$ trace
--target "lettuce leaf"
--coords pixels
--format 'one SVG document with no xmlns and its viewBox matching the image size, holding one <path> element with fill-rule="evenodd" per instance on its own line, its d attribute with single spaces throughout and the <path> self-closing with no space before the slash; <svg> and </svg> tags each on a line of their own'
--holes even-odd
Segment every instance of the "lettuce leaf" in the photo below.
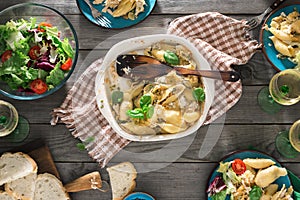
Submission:
<svg viewBox="0 0 300 200">
<path fill-rule="evenodd" d="M 51 88 L 56 86 L 59 85 L 64 78 L 65 76 L 64 77 L 64 73 L 60 68 L 60 64 L 57 64 L 53 70 L 51 70 L 49 76 L 46 77 L 46 82 L 49 86 Z"/>
<path fill-rule="evenodd" d="M 226 190 L 223 190 L 211 196 L 211 199 L 214 200 L 225 200 L 227 195 L 226 192 Z"/>
<path fill-rule="evenodd" d="M 260 200 L 260 199 L 262 195 L 262 189 L 258 186 L 254 185 L 249 194 L 250 200 Z"/>
<path fill-rule="evenodd" d="M 7 49 L 7 45 L 6 40 L 8 40 L 8 37 L 9 39 L 11 33 L 15 31 L 11 29 L 4 25 L 0 25 L 0 55 L 4 53 L 4 51 L 8 50 Z"/>
</svg>

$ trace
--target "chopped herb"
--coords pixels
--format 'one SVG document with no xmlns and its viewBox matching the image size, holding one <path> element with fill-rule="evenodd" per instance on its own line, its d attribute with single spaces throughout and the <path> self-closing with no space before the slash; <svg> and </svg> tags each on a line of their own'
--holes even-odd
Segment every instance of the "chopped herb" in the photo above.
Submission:
<svg viewBox="0 0 300 200">
<path fill-rule="evenodd" d="M 152 104 L 151 105 L 152 99 L 150 95 L 146 94 L 147 95 L 143 95 L 140 99 L 140 108 L 136 108 L 132 110 L 127 110 L 126 114 L 130 117 L 132 118 L 141 119 L 147 119 L 152 117 L 154 112 L 154 108 Z"/>
<path fill-rule="evenodd" d="M 200 102 L 204 102 L 205 98 L 205 93 L 203 88 L 199 87 L 200 88 L 195 88 L 193 91 L 193 96 L 196 100 Z"/>
<path fill-rule="evenodd" d="M 85 145 L 82 143 L 77 143 L 76 145 L 78 149 L 82 151 L 85 150 Z"/>
<path fill-rule="evenodd" d="M 280 87 L 280 91 L 283 95 L 287 95 L 289 92 L 289 87 L 287 85 L 283 85 Z"/>
<path fill-rule="evenodd" d="M 114 104 L 118 104 L 122 102 L 123 100 L 123 92 L 119 91 L 113 91 L 112 94 L 112 103 Z"/>
<path fill-rule="evenodd" d="M 86 140 L 80 143 L 77 143 L 76 145 L 79 150 L 85 150 L 86 146 L 87 145 L 95 140 L 95 138 L 93 137 L 88 137 Z"/>
<path fill-rule="evenodd" d="M 0 124 L 5 124 L 7 121 L 7 117 L 5 116 L 0 116 Z"/>
<path fill-rule="evenodd" d="M 179 63 L 179 59 L 177 55 L 175 53 L 168 50 L 166 52 L 165 50 L 164 57 L 165 61 L 170 64 L 173 65 L 178 65 Z"/>
</svg>

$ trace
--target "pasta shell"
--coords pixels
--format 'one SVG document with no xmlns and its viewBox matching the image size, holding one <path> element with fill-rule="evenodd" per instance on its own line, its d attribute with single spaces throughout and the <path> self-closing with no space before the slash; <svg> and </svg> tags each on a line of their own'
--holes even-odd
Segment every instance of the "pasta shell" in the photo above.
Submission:
<svg viewBox="0 0 300 200">
<path fill-rule="evenodd" d="M 163 124 L 159 124 L 159 125 L 161 128 L 163 132 L 167 133 L 171 133 L 171 134 L 180 132 L 181 131 L 185 129 L 183 127 L 179 127 L 172 124 L 165 123 Z"/>
<path fill-rule="evenodd" d="M 255 178 L 255 182 L 258 186 L 263 188 L 268 186 L 272 183 L 278 178 L 282 176 L 286 176 L 287 174 L 287 170 L 284 168 L 282 168 L 274 165 L 265 169 L 260 170 L 257 174 Z"/>
<path fill-rule="evenodd" d="M 146 126 L 135 124 L 131 122 L 127 123 L 124 123 L 121 125 L 132 133 L 132 134 L 137 135 L 154 135 L 156 134 L 155 130 L 147 126 Z"/>
<path fill-rule="evenodd" d="M 272 36 L 269 38 L 273 41 L 275 49 L 280 53 L 283 55 L 287 56 L 292 57 L 293 55 L 291 51 L 291 47 L 290 49 L 289 45 L 286 44 L 277 38 L 277 37 Z"/>
<path fill-rule="evenodd" d="M 171 110 L 167 110 L 165 109 L 163 113 L 164 114 L 164 118 L 167 124 L 168 123 L 175 125 L 179 125 L 179 127 L 182 123 L 182 117 L 180 112 L 179 111 Z"/>
<path fill-rule="evenodd" d="M 129 12 L 134 9 L 135 3 L 135 1 L 133 0 L 123 0 L 118 6 L 116 10 L 114 10 L 112 14 L 114 18 L 115 17 L 119 17 L 125 15 Z"/>
<path fill-rule="evenodd" d="M 273 160 L 269 159 L 265 159 L 259 158 L 261 159 L 250 158 L 246 158 L 248 159 L 244 159 L 243 162 L 247 165 L 248 165 L 253 168 L 255 169 L 259 169 L 266 168 L 270 166 L 275 164 L 275 162 Z"/>
<path fill-rule="evenodd" d="M 186 122 L 191 123 L 192 123 L 198 120 L 200 116 L 200 113 L 198 112 L 188 112 L 184 113 L 183 117 Z"/>
</svg>

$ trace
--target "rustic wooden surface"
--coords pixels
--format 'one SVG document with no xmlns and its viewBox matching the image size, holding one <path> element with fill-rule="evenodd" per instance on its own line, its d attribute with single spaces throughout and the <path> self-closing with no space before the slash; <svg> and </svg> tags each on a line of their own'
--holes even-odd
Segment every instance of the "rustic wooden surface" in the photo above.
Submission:
<svg viewBox="0 0 300 200">
<path fill-rule="evenodd" d="M 119 30 L 103 29 L 92 24 L 80 13 L 75 0 L 54 0 L 50 1 L 38 0 L 31 1 L 42 3 L 63 12 L 74 26 L 79 37 L 79 56 L 75 71 L 65 86 L 57 92 L 43 99 L 32 101 L 21 101 L 9 99 L 3 96 L 0 98 L 10 102 L 15 105 L 20 114 L 26 117 L 30 123 L 30 136 L 22 143 L 18 144 L 6 143 L 0 140 L 0 151 L 4 152 L 10 149 L 39 138 L 48 145 L 63 182 L 67 183 L 85 174 L 96 170 L 100 171 L 103 180 L 109 180 L 105 168 L 101 169 L 88 155 L 86 151 L 80 151 L 75 145 L 80 141 L 72 137 L 69 131 L 62 123 L 52 127 L 49 122 L 51 118 L 50 113 L 52 109 L 58 107 L 64 99 L 67 93 L 79 76 L 94 59 L 103 57 L 112 44 L 119 42 L 123 39 L 142 34 L 154 34 L 165 30 L 169 22 L 178 17 L 190 14 L 212 11 L 219 12 L 237 19 L 248 19 L 262 12 L 271 4 L 273 0 L 255 0 L 251 1 L 245 0 L 192 0 L 158 0 L 154 10 L 146 20 L 132 27 Z M 200 128 L 192 143 L 180 158 L 172 162 L 162 160 L 157 163 L 152 163 L 137 159 L 133 161 L 139 164 L 152 165 L 164 164 L 164 167 L 151 172 L 138 174 L 136 191 L 142 191 L 150 193 L 158 199 L 168 200 L 186 199 L 205 200 L 205 189 L 209 174 L 223 156 L 235 150 L 252 149 L 263 151 L 275 157 L 286 167 L 300 177 L 300 157 L 293 159 L 286 159 L 280 156 L 275 149 L 274 141 L 277 133 L 290 127 L 292 123 L 300 117 L 300 104 L 283 108 L 278 114 L 272 116 L 265 113 L 257 106 L 257 93 L 262 87 L 267 86 L 270 79 L 275 72 L 271 66 L 265 59 L 261 52 L 257 52 L 247 64 L 234 68 L 241 72 L 243 80 L 243 94 L 239 102 L 227 112 L 222 133 L 217 143 L 206 157 L 200 160 L 198 154 L 208 127 Z M 131 152 L 145 153 L 157 150 L 168 143 L 166 142 L 141 144 L 133 141 L 125 150 Z M 97 191 L 86 191 L 71 194 L 72 199 L 76 200 L 87 199 L 111 199 L 110 192 L 104 193 Z M 1 0 L 0 10 L 15 4 L 28 1 L 15 0 L 5 1 Z M 117 155 L 108 165 L 121 162 L 125 159 Z M 258 39 L 259 27 L 251 33 L 254 38 Z M 293 0 L 287 0 L 288 4 Z"/>
</svg>

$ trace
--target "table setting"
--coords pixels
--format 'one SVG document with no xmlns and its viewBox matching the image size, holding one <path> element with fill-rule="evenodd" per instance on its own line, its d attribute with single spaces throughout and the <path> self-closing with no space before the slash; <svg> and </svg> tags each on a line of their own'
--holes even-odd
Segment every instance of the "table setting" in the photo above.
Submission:
<svg viewBox="0 0 300 200">
<path fill-rule="evenodd" d="M 16 108 L 15 126 L 8 136 L 0 137 L 2 155 L 16 148 L 22 151 L 21 145 L 37 139 L 45 144 L 53 158 L 52 162 L 59 168 L 56 176 L 66 189 L 66 184 L 93 171 L 99 171 L 101 184 L 77 191 L 66 190 L 70 195 L 66 199 L 196 199 L 230 199 L 230 195 L 242 198 L 259 198 L 298 199 L 299 195 L 299 105 L 299 37 L 299 4 L 288 0 L 261 2 L 260 12 L 249 6 L 237 4 L 239 9 L 219 6 L 217 1 L 202 7 L 190 2 L 178 2 L 171 5 L 164 1 L 123 0 L 114 6 L 110 1 L 75 0 L 71 2 L 68 9 L 57 2 L 46 4 L 35 2 L 4 6 L 0 14 L 9 17 L 1 19 L 2 39 L 7 48 L 2 50 L 1 65 L 3 69 L 25 52 L 29 52 L 22 69 L 28 68 L 33 75 L 25 74 L 29 82 L 13 83 L 18 75 L 10 75 L 10 67 L 0 72 L 2 100 Z M 28 35 L 29 47 L 19 45 L 6 39 L 4 33 L 15 30 L 10 26 L 15 26 L 19 37 L 24 38 Z M 240 188 L 240 177 L 251 175 L 249 188 L 243 194 L 231 191 L 230 183 Z M 260 169 L 246 164 L 247 159 L 268 161 L 273 163 Z M 264 174 L 276 174 L 276 178 L 263 185 L 259 179 Z M 236 172 L 235 160 L 242 160 L 238 167 L 245 164 L 248 170 Z M 13 141 L 13 135 L 20 132 L 28 132 L 23 138 Z M 2 126 L 6 124 L 7 118 L 4 113 L 0 120 Z M 49 10 L 48 14 L 39 9 L 31 10 L 33 6 Z M 226 173 L 222 171 L 223 163 L 229 166 Z M 29 130 L 17 129 L 26 123 Z M 269 193 L 269 186 L 277 187 L 273 193 Z M 3 195 L 11 195 L 4 185 Z M 31 13 L 29 18 L 17 9 Z M 235 173 L 234 177 L 227 175 L 233 169 Z M 161 187 L 171 181 L 166 188 Z M 173 5 L 179 11 L 172 10 Z M 38 170 L 37 177 L 42 176 Z M 17 22 L 21 17 L 22 23 Z M 26 121 L 19 121 L 24 117 Z M 16 53 L 19 48 L 21 53 Z"/>
</svg>

